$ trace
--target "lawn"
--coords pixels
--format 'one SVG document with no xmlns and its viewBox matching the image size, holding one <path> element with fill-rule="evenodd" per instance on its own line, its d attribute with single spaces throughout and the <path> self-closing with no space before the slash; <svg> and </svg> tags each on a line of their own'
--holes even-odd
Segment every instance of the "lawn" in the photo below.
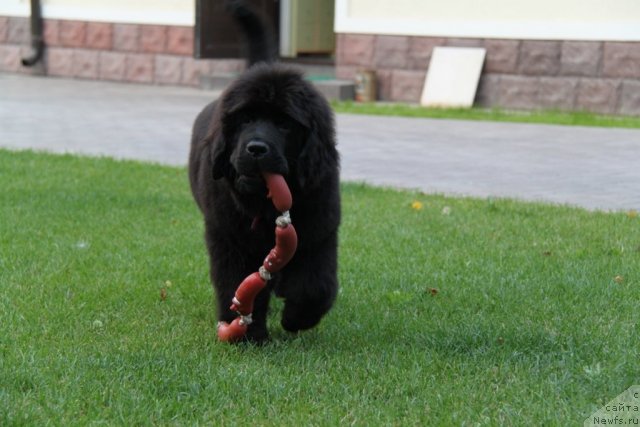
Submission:
<svg viewBox="0 0 640 427">
<path fill-rule="evenodd" d="M 469 120 L 527 123 L 565 125 L 576 126 L 614 127 L 640 129 L 640 117 L 605 115 L 587 112 L 545 110 L 531 111 L 477 108 L 428 108 L 410 104 L 388 103 L 361 103 L 345 101 L 341 102 L 332 102 L 334 110 L 340 113 L 410 117 L 425 118 Z"/>
<path fill-rule="evenodd" d="M 114 160 L 0 151 L 0 425 L 581 425 L 584 418 L 630 386 L 639 382 L 640 219 L 633 213 L 590 212 L 574 208 L 512 201 L 454 198 L 344 184 L 340 255 L 341 292 L 335 308 L 315 330 L 291 337 L 278 324 L 281 302 L 274 305 L 270 319 L 272 342 L 260 347 L 216 343 L 213 295 L 208 278 L 200 215 L 190 197 L 185 169 Z"/>
</svg>

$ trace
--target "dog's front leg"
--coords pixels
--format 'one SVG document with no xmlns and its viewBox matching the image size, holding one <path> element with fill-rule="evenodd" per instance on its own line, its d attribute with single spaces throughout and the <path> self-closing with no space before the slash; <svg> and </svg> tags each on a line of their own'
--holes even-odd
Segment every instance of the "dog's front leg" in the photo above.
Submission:
<svg viewBox="0 0 640 427">
<path fill-rule="evenodd" d="M 239 314 L 231 309 L 232 301 L 239 284 L 260 265 L 262 258 L 257 254 L 248 256 L 232 245 L 226 245 L 222 239 L 207 239 L 207 245 L 209 250 L 211 262 L 210 274 L 216 295 L 217 305 L 217 316 L 219 322 L 231 323 Z M 270 296 L 269 285 L 255 297 L 252 315 L 252 322 L 249 326 L 244 339 L 255 342 L 265 341 L 268 337 L 266 321 Z"/>
<path fill-rule="evenodd" d="M 284 270 L 275 290 L 277 295 L 286 299 L 281 323 L 284 329 L 291 332 L 295 332 L 315 327 L 332 306 L 338 290 L 337 267 L 337 253 L 336 246 L 337 234 L 327 238 L 324 243 L 311 248 L 299 250 Z"/>
</svg>

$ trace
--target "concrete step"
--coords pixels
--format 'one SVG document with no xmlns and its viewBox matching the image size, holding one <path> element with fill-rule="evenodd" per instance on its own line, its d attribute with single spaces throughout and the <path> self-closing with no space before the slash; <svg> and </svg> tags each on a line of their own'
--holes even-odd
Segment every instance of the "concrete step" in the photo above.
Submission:
<svg viewBox="0 0 640 427">
<path fill-rule="evenodd" d="M 210 90 L 222 90 L 228 86 L 238 75 L 237 73 L 218 73 L 210 75 L 200 75 L 200 85 L 201 89 Z"/>
<path fill-rule="evenodd" d="M 330 79 L 332 80 L 324 80 L 312 81 L 318 90 L 330 101 L 337 100 L 337 101 L 354 100 L 355 96 L 355 82 L 348 80 Z"/>
</svg>

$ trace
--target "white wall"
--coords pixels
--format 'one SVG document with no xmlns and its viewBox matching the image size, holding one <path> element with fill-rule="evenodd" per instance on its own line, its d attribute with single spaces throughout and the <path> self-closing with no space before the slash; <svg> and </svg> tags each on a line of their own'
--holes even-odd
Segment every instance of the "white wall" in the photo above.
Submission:
<svg viewBox="0 0 640 427">
<path fill-rule="evenodd" d="M 195 19 L 195 0 L 41 0 L 43 18 L 126 23 L 180 25 L 194 25 Z M 30 16 L 30 0 L 0 0 L 0 15 L 17 16 Z"/>
<path fill-rule="evenodd" d="M 640 0 L 336 0 L 335 31 L 341 33 L 361 33 L 487 38 L 604 40 L 640 41 Z"/>
</svg>

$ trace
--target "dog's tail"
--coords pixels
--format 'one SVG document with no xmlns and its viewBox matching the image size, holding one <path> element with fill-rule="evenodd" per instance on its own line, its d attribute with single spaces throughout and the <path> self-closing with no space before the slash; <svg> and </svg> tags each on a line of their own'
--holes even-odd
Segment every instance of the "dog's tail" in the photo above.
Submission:
<svg viewBox="0 0 640 427">
<path fill-rule="evenodd" d="M 225 4 L 227 9 L 241 29 L 247 40 L 248 46 L 248 67 L 259 62 L 274 62 L 276 58 L 276 47 L 273 33 L 269 27 L 253 8 L 247 4 L 242 0 L 226 0 Z"/>
</svg>

